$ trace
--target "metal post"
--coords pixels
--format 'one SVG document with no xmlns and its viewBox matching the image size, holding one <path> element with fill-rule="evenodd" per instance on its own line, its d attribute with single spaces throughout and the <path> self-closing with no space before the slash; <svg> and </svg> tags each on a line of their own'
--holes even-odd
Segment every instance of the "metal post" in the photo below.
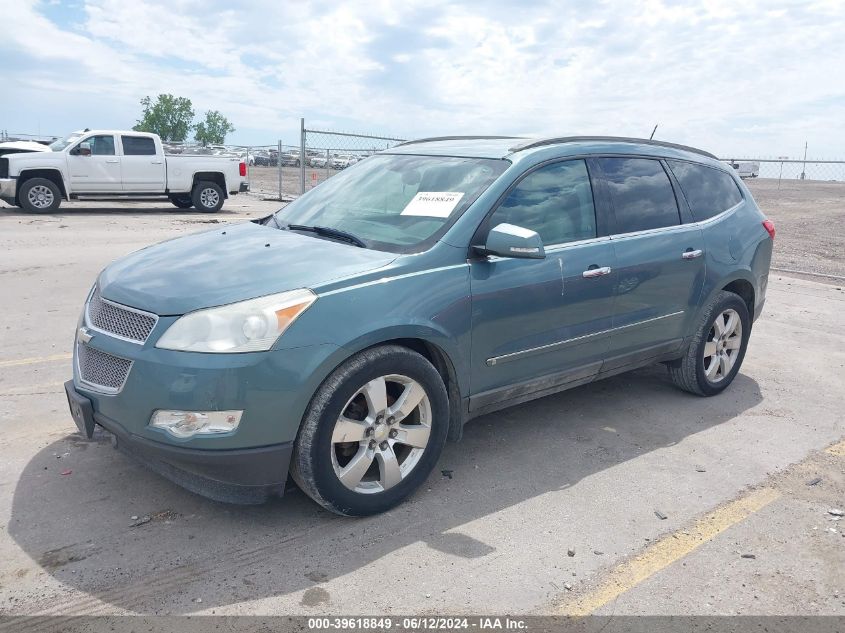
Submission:
<svg viewBox="0 0 845 633">
<path fill-rule="evenodd" d="M 306 135 L 306 131 L 303 117 L 300 120 L 301 125 L 300 146 L 300 155 L 299 159 L 300 167 L 300 194 L 305 194 L 305 155 Z"/>
<path fill-rule="evenodd" d="M 279 152 L 276 156 L 276 166 L 279 171 L 279 202 L 283 201 L 282 200 L 282 142 L 280 139 L 279 144 Z"/>
<path fill-rule="evenodd" d="M 251 170 L 250 165 L 251 147 L 247 145 L 246 152 L 246 156 L 245 160 L 246 164 L 246 173 L 247 181 L 248 185 L 251 184 Z"/>
<path fill-rule="evenodd" d="M 326 151 L 326 155 L 325 174 L 326 181 L 329 177 L 329 170 L 330 166 L 329 165 L 330 155 L 329 153 L 330 151 L 327 147 Z"/>
<path fill-rule="evenodd" d="M 801 174 L 800 179 L 803 180 L 806 178 L 805 168 L 806 168 L 807 143 L 805 140 L 805 148 Z"/>
</svg>

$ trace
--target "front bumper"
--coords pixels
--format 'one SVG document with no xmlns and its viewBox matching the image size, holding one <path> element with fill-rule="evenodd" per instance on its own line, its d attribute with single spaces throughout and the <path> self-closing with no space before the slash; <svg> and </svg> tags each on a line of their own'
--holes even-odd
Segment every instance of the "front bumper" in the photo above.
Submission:
<svg viewBox="0 0 845 633">
<path fill-rule="evenodd" d="M 0 197 L 3 201 L 13 205 L 15 205 L 17 180 L 16 178 L 0 178 Z"/>
<path fill-rule="evenodd" d="M 91 427 L 98 426 L 111 434 L 117 448 L 164 477 L 193 492 L 217 501 L 246 504 L 262 503 L 272 496 L 281 496 L 285 489 L 289 464 L 293 449 L 293 442 L 248 449 L 220 450 L 207 450 L 186 448 L 153 441 L 131 433 L 118 422 L 93 411 Z M 65 387 L 72 410 L 75 404 L 90 402 L 88 398 L 78 392 L 72 381 L 67 381 Z"/>
<path fill-rule="evenodd" d="M 117 446 L 166 477 L 195 492 L 214 499 L 231 502 L 259 502 L 284 490 L 293 445 L 300 423 L 311 397 L 329 370 L 338 364 L 342 349 L 326 344 L 241 354 L 208 354 L 156 349 L 155 342 L 178 317 L 159 317 L 148 339 L 142 344 L 124 340 L 92 327 L 85 316 L 85 337 L 77 339 L 74 349 L 74 379 L 67 384 L 68 397 L 74 414 L 73 393 L 82 398 L 82 403 L 90 412 L 90 428 L 101 427 L 117 438 Z M 157 409 L 192 411 L 244 411 L 235 432 L 177 438 L 162 429 L 149 426 L 150 419 Z M 106 391 L 89 381 L 79 363 L 82 346 L 90 359 L 91 350 L 132 363 L 119 387 Z M 83 424 L 79 430 L 91 436 Z"/>
</svg>

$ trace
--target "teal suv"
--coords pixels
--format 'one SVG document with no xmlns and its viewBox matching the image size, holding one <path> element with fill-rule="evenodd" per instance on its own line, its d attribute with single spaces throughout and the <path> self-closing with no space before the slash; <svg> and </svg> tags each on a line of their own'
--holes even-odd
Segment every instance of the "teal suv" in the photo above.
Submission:
<svg viewBox="0 0 845 633">
<path fill-rule="evenodd" d="M 283 491 L 289 474 L 304 492 L 329 510 L 346 515 L 366 515 L 392 508 L 419 487 L 435 465 L 447 439 L 459 439 L 467 419 L 651 363 L 664 362 L 675 385 L 699 396 L 714 396 L 729 386 L 740 369 L 754 322 L 764 304 L 775 229 L 732 169 L 701 150 L 660 142 L 606 137 L 574 137 L 531 140 L 500 137 L 450 137 L 413 141 L 367 158 L 325 182 L 271 216 L 157 244 L 126 256 L 104 269 L 87 297 L 76 334 L 72 381 L 65 384 L 72 414 L 80 430 L 91 438 L 97 425 L 115 436 L 117 446 L 188 489 L 218 500 L 256 503 Z"/>
</svg>

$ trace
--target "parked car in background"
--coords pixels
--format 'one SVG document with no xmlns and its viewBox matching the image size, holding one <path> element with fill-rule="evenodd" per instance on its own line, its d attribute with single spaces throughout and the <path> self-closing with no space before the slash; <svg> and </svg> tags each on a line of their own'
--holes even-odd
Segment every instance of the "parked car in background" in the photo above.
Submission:
<svg viewBox="0 0 845 633">
<path fill-rule="evenodd" d="M 729 164 L 736 172 L 740 178 L 754 178 L 759 176 L 760 163 L 756 161 L 731 161 Z"/>
<path fill-rule="evenodd" d="M 325 168 L 328 164 L 331 157 L 327 154 L 322 154 L 311 157 L 310 162 L 310 166 L 316 168 Z"/>
<path fill-rule="evenodd" d="M 289 150 L 279 155 L 279 160 L 282 166 L 300 167 L 300 154 L 298 150 Z"/>
<path fill-rule="evenodd" d="M 358 162 L 360 160 L 357 156 L 350 154 L 339 154 L 331 158 L 330 166 L 335 169 L 344 169 Z"/>
<path fill-rule="evenodd" d="M 655 141 L 593 137 L 522 139 L 496 137 L 453 137 L 405 143 L 367 159 L 322 183 L 267 218 L 175 239 L 132 253 L 103 269 L 85 300 L 75 345 L 72 380 L 65 387 L 77 428 L 90 438 L 98 425 L 116 436 L 117 445 L 189 489 L 222 501 L 258 502 L 283 492 L 289 471 L 302 490 L 323 507 L 343 515 L 367 515 L 392 509 L 421 485 L 437 463 L 447 437 L 457 440 L 467 419 L 653 363 L 666 363 L 670 379 L 682 389 L 700 396 L 716 396 L 730 385 L 741 367 L 754 321 L 763 311 L 775 232 L 734 170 L 702 150 Z"/>
<path fill-rule="evenodd" d="M 166 155 L 159 137 L 155 134 L 115 130 L 89 130 L 75 133 L 50 145 L 51 151 L 0 156 L 0 199 L 31 212 L 52 212 L 58 209 L 62 201 L 79 197 L 118 196 L 137 198 L 166 195 L 179 208 L 195 207 L 198 211 L 217 212 L 227 197 L 247 190 L 246 165 L 237 158 L 194 155 L 184 153 L 180 155 Z"/>
<path fill-rule="evenodd" d="M 5 142 L 0 142 L 0 156 L 12 154 L 31 152 L 46 152 L 51 151 L 49 145 L 31 141 L 7 141 Z"/>
</svg>

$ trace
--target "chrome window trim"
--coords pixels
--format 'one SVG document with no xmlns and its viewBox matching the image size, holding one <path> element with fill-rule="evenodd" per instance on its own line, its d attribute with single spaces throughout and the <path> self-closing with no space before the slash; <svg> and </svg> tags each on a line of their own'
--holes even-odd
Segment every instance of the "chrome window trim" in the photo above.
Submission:
<svg viewBox="0 0 845 633">
<path fill-rule="evenodd" d="M 558 253 L 572 247 L 577 247 L 600 243 L 609 242 L 610 236 L 602 236 L 600 237 L 590 238 L 571 242 L 567 242 L 551 245 L 544 248 L 546 255 Z M 506 257 L 495 255 L 487 256 L 487 262 L 509 261 L 523 258 Z M 532 261 L 543 261 L 538 259 Z"/>
<path fill-rule="evenodd" d="M 112 396 L 119 394 L 123 389 L 126 383 L 134 365 L 134 360 L 123 358 L 98 349 L 98 352 L 126 360 L 130 363 L 123 381 L 119 387 L 113 388 L 97 384 L 84 380 L 79 362 L 79 346 L 85 345 L 77 340 L 75 345 L 74 362 L 74 367 L 80 386 L 90 391 L 101 395 Z"/>
<path fill-rule="evenodd" d="M 98 288 L 94 287 L 90 292 L 85 304 L 85 325 L 94 331 L 104 335 L 138 345 L 143 346 L 152 334 L 158 324 L 159 316 L 153 313 L 131 307 L 106 299 L 100 293 L 99 297 L 100 301 L 107 303 L 119 309 L 124 310 L 145 316 L 152 317 L 154 321 L 150 331 L 145 340 L 143 341 L 126 337 L 104 330 L 93 325 L 89 315 L 90 300 L 94 293 Z"/>
<path fill-rule="evenodd" d="M 560 341 L 498 356 L 487 359 L 486 364 L 491 366 L 517 359 L 523 356 L 588 339 L 610 334 L 625 329 L 639 326 L 664 319 L 673 317 L 683 315 L 685 311 L 680 311 L 647 319 L 629 324 Z"/>
</svg>

